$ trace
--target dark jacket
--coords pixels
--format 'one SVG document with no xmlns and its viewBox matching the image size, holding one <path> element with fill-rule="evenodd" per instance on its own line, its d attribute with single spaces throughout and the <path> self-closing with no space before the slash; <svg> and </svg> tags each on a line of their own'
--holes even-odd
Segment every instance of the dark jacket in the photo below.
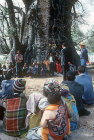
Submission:
<svg viewBox="0 0 94 140">
<path fill-rule="evenodd" d="M 84 108 L 84 106 L 82 100 L 82 96 L 84 92 L 84 87 L 76 82 L 74 81 L 63 81 L 62 84 L 68 86 L 71 94 L 73 95 L 76 101 L 77 105 L 77 107 L 78 111 L 79 111 Z"/>
</svg>

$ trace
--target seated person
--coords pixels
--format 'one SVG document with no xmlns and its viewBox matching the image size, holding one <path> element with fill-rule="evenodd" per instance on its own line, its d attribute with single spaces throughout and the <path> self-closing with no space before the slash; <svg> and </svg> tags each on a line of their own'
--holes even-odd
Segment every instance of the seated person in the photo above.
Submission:
<svg viewBox="0 0 94 140">
<path fill-rule="evenodd" d="M 84 87 L 78 83 L 74 81 L 75 79 L 75 75 L 73 71 L 68 71 L 66 75 L 67 81 L 63 81 L 61 84 L 63 87 L 64 85 L 69 87 L 70 92 L 74 97 L 76 101 L 78 111 L 79 115 L 80 116 L 86 115 L 84 116 L 86 116 L 90 114 L 90 112 L 85 109 L 82 101 L 82 96 L 84 92 Z"/>
<path fill-rule="evenodd" d="M 70 123 L 70 130 L 73 131 L 78 128 L 79 128 L 79 116 L 78 111 L 76 105 L 76 101 L 73 95 L 71 94 L 70 93 L 69 88 L 67 86 L 63 86 L 63 88 L 61 85 L 62 90 L 61 91 L 61 100 L 64 100 L 66 103 L 68 107 L 71 114 Z"/>
<path fill-rule="evenodd" d="M 83 102 L 87 104 L 93 104 L 94 102 L 94 93 L 93 89 L 92 80 L 91 76 L 87 74 L 85 74 L 85 67 L 84 66 L 80 66 L 79 65 L 78 70 L 79 75 L 77 77 L 76 75 L 75 81 L 80 84 L 84 87 L 84 91 L 82 97 Z"/>
<path fill-rule="evenodd" d="M 27 113 L 26 106 L 26 102 L 27 100 L 24 94 L 23 93 L 24 89 L 25 90 L 26 81 L 23 79 L 19 79 L 15 81 L 13 85 L 14 95 L 14 96 L 9 98 L 9 99 L 6 100 L 6 106 L 5 115 L 3 121 L 3 130 L 5 134 L 12 136 L 20 136 L 26 132 L 25 120 L 26 118 Z"/>
<path fill-rule="evenodd" d="M 3 120 L 4 116 L 5 107 L 4 109 L 4 107 L 0 105 L 0 120 Z"/>
<path fill-rule="evenodd" d="M 10 72 L 13 78 L 14 76 L 15 78 L 16 70 L 16 66 L 13 65 L 12 62 L 9 62 L 8 68 L 7 69 L 7 73 Z"/>
<path fill-rule="evenodd" d="M 36 60 L 33 64 L 33 71 L 32 72 L 34 76 L 38 76 L 38 64 Z"/>
<path fill-rule="evenodd" d="M 68 62 L 70 72 L 71 71 L 76 71 L 76 66 L 70 62 Z"/>
<path fill-rule="evenodd" d="M 28 67 L 26 63 L 25 63 L 23 67 L 23 71 L 22 69 L 23 73 L 23 76 L 27 76 Z"/>
<path fill-rule="evenodd" d="M 3 65 L 2 69 L 3 71 L 3 73 L 4 79 L 6 74 L 7 74 L 7 70 L 6 65 Z"/>
<path fill-rule="evenodd" d="M 41 76 L 46 76 L 46 66 L 43 62 L 42 60 L 41 65 Z"/>
<path fill-rule="evenodd" d="M 64 104 L 62 100 L 61 102 L 60 87 L 60 86 L 58 82 L 58 81 L 52 78 L 51 78 L 47 80 L 44 85 L 43 90 L 44 97 L 42 96 L 38 93 L 33 93 L 29 99 L 27 103 L 28 103 L 27 105 L 29 113 L 31 114 L 33 111 L 33 113 L 35 112 L 36 114 L 36 109 L 34 107 L 32 108 L 31 106 L 29 107 L 30 102 L 32 102 L 31 104 L 32 104 L 33 107 L 33 104 L 36 106 L 38 105 L 38 107 L 41 111 L 42 109 L 41 114 L 41 118 L 43 114 L 42 122 L 45 118 L 43 117 L 46 115 L 43 115 L 44 111 L 47 111 L 46 109 L 49 108 L 48 111 L 49 112 L 52 112 L 53 114 L 54 110 L 51 110 L 50 106 L 51 108 L 51 106 L 48 100 L 48 97 L 51 92 L 51 98 L 55 97 L 53 98 L 56 100 L 57 99 L 56 96 L 57 96 L 60 103 L 58 106 L 58 103 L 57 105 L 55 100 L 55 103 L 55 104 L 52 105 L 54 109 L 56 105 L 56 107 L 57 109 L 56 111 L 57 113 L 58 107 L 62 108 L 64 112 L 63 113 L 65 112 L 65 115 L 62 117 L 66 119 L 63 121 L 67 123 L 66 124 L 64 128 L 65 128 L 64 130 L 64 134 L 62 134 L 60 135 L 60 139 L 64 137 L 64 136 L 67 132 L 67 130 L 70 130 L 70 123 L 68 118 L 68 114 L 66 114 L 66 113 L 68 109 L 66 109 L 65 105 L 65 101 Z M 32 128 L 32 129 L 28 131 L 27 138 L 28 139 L 32 139 L 32 140 L 40 138 L 38 139 L 42 139 L 42 135 L 44 140 L 46 137 L 48 140 L 48 136 L 49 138 L 52 136 L 48 135 L 48 128 L 46 129 L 45 127 L 44 132 L 43 130 L 41 134 L 41 129 L 43 128 L 39 127 L 35 127 L 37 128 Z M 60 118 L 60 122 L 64 120 L 63 119 L 61 120 Z M 70 131 L 68 131 L 68 134 L 70 134 Z M 53 94 L 55 93 L 56 95 L 54 96 Z M 61 125 L 60 127 L 63 129 L 63 128 Z M 59 137 L 58 135 L 57 139 L 60 140 L 58 139 Z M 56 88 L 56 92 L 55 90 Z M 59 88 L 59 92 L 58 90 Z M 51 116 L 50 114 L 49 116 Z M 32 101 L 33 99 L 33 102 Z M 52 121 L 53 123 L 53 120 Z M 45 133 L 47 134 L 44 134 Z"/>
<path fill-rule="evenodd" d="M 0 98 L 2 99 L 6 97 L 7 98 L 13 96 L 13 86 L 12 88 L 14 81 L 15 80 L 11 80 L 11 72 L 8 72 L 5 76 L 5 80 L 2 81 L 1 86 L 2 90 L 0 94 Z"/>
<path fill-rule="evenodd" d="M 27 76 L 32 76 L 33 72 L 33 64 L 31 64 L 28 68 L 27 72 Z"/>
<path fill-rule="evenodd" d="M 63 139 L 66 134 L 70 134 L 70 123 L 68 117 L 68 113 L 70 116 L 70 114 L 65 103 L 61 99 L 61 90 L 60 86 L 56 83 L 48 83 L 50 84 L 46 85 L 48 88 L 48 94 L 47 98 L 49 103 L 51 104 L 47 106 L 49 107 L 46 107 L 43 113 L 43 115 L 41 120 L 42 132 L 41 130 L 42 134 L 42 140 L 48 140 L 48 133 L 53 139 L 58 140 L 63 140 Z"/>
</svg>

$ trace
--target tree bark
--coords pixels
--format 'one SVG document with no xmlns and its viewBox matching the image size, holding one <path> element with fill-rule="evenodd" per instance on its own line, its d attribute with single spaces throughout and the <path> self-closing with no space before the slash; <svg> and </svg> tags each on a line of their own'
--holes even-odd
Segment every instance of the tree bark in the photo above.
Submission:
<svg viewBox="0 0 94 140">
<path fill-rule="evenodd" d="M 15 16 L 14 9 L 13 5 L 12 0 L 6 0 L 8 6 L 9 12 L 9 17 L 11 26 L 13 33 L 14 46 L 13 48 L 16 52 L 18 48 L 19 50 L 22 42 L 27 48 L 26 47 L 25 57 L 25 61 L 26 63 L 30 63 L 35 59 L 40 62 L 42 60 L 48 55 L 50 48 L 49 46 L 54 47 L 52 46 L 57 46 L 57 50 L 61 51 L 61 44 L 65 42 L 67 45 L 71 53 L 70 54 L 72 63 L 79 65 L 79 58 L 73 45 L 72 39 L 71 37 L 71 33 L 72 17 L 71 12 L 72 8 L 77 0 L 33 0 L 23 0 L 26 10 L 26 16 L 24 20 L 25 26 L 22 27 L 22 35 L 21 42 L 20 44 L 17 32 L 17 26 L 15 20 Z M 24 29 L 24 33 L 23 35 L 23 31 Z"/>
<path fill-rule="evenodd" d="M 15 17 L 14 8 L 12 0 L 6 0 L 8 7 L 9 17 L 10 25 L 13 37 L 14 44 L 13 48 L 15 51 L 16 52 L 19 48 L 20 50 L 20 44 L 17 32 L 17 26 L 15 21 Z"/>
<path fill-rule="evenodd" d="M 36 58 L 38 62 L 39 61 L 43 60 L 48 54 L 49 52 L 49 46 L 53 47 L 55 44 L 60 52 L 61 48 L 61 44 L 64 42 L 66 43 L 70 51 L 71 59 L 72 63 L 79 65 L 79 58 L 73 45 L 72 39 L 71 36 L 71 32 L 72 18 L 71 11 L 73 6 L 77 0 L 70 0 L 72 1 L 66 0 L 36 0 L 34 1 L 29 1 L 30 6 L 28 9 L 26 22 L 25 35 L 24 33 L 25 38 L 28 38 L 27 45 L 26 58 L 27 60 L 26 60 L 28 63 L 28 59 Z M 29 55 L 28 56 L 28 51 L 29 53 Z M 27 34 L 26 32 L 27 29 Z"/>
</svg>

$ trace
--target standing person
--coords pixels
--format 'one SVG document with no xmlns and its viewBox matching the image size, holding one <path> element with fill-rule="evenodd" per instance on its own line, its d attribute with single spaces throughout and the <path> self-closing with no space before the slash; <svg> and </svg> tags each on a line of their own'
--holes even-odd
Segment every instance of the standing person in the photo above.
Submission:
<svg viewBox="0 0 94 140">
<path fill-rule="evenodd" d="M 65 44 L 65 43 L 62 44 L 61 55 L 61 63 L 63 74 L 63 79 L 65 82 L 66 78 L 66 73 L 69 69 L 68 60 L 69 62 L 69 54 L 68 49 Z"/>
<path fill-rule="evenodd" d="M 22 72 L 22 67 L 23 55 L 22 56 L 19 50 L 18 49 L 16 56 L 15 55 L 16 68 L 16 76 L 19 76 L 17 77 L 21 76 Z"/>
<path fill-rule="evenodd" d="M 2 64 L 0 62 L 0 70 L 2 70 Z"/>
<path fill-rule="evenodd" d="M 6 74 L 7 74 L 7 70 L 6 65 L 3 65 L 2 69 L 3 71 L 3 73 L 4 79 Z"/>
<path fill-rule="evenodd" d="M 91 76 L 87 74 L 85 74 L 85 67 L 84 66 L 80 66 L 79 65 L 78 70 L 79 75 L 77 76 L 76 77 L 75 81 L 80 84 L 84 87 L 84 91 L 82 97 L 83 102 L 87 104 L 93 104 L 94 102 L 94 94 L 92 80 Z"/>
<path fill-rule="evenodd" d="M 85 73 L 87 74 L 86 62 L 88 61 L 88 52 L 86 48 L 85 49 L 85 45 L 84 42 L 81 42 L 80 44 L 81 52 L 80 56 L 81 66 L 84 66 L 85 68 Z"/>
<path fill-rule="evenodd" d="M 54 67 L 55 69 L 54 64 L 54 58 L 52 53 L 51 52 L 49 57 L 50 65 L 50 73 L 52 77 L 54 74 Z"/>
<path fill-rule="evenodd" d="M 47 56 L 43 62 L 46 66 L 47 73 L 49 76 L 50 66 L 50 60 L 49 62 L 48 58 Z"/>
</svg>

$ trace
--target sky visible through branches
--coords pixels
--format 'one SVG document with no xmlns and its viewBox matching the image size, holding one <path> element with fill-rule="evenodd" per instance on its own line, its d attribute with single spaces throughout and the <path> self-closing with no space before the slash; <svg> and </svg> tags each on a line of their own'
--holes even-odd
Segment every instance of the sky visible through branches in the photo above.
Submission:
<svg viewBox="0 0 94 140">
<path fill-rule="evenodd" d="M 84 9 L 86 13 L 84 17 L 84 20 L 87 22 L 85 24 L 81 24 L 80 27 L 81 31 L 83 31 L 85 33 L 92 28 L 92 25 L 94 25 L 94 0 L 79 0 L 82 4 L 83 5 L 83 9 Z M 22 1 L 23 0 L 16 0 L 16 3 L 15 0 L 13 0 L 13 3 L 18 6 L 23 7 L 24 7 L 24 5 Z M 0 4 L 4 5 L 5 1 L 6 0 L 0 0 Z M 79 7 L 77 11 L 80 12 L 81 12 L 81 7 L 79 10 Z M 79 5 L 81 6 L 80 3 Z"/>
</svg>

